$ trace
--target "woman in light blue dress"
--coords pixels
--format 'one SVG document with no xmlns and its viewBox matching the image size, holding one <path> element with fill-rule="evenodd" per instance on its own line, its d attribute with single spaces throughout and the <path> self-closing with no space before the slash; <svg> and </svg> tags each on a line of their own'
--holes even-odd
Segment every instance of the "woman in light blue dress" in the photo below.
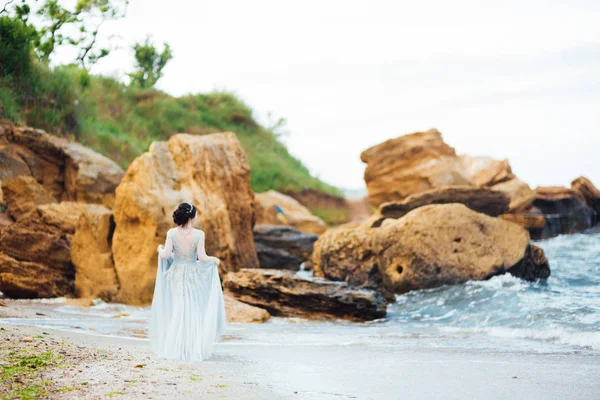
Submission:
<svg viewBox="0 0 600 400">
<path fill-rule="evenodd" d="M 168 231 L 165 244 L 158 247 L 158 267 L 150 321 L 149 334 L 152 346 L 158 357 L 170 359 L 200 361 L 205 360 L 213 354 L 215 343 L 225 329 L 225 319 L 224 302 L 218 270 L 219 259 L 207 255 L 205 251 L 205 236 L 203 231 L 192 228 L 197 216 L 197 208 L 188 203 L 181 203 L 173 215 L 174 222 L 179 226 Z"/>
</svg>

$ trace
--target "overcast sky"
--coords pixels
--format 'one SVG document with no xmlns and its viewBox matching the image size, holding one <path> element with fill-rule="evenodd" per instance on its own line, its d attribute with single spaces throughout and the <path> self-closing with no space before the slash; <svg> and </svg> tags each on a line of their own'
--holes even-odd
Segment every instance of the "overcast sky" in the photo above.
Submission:
<svg viewBox="0 0 600 400">
<path fill-rule="evenodd" d="M 291 152 L 305 163 L 314 174 L 334 185 L 346 188 L 364 188 L 361 151 L 386 139 L 434 127 L 441 131 L 446 141 L 460 153 L 509 159 L 515 174 L 532 185 L 567 184 L 582 173 L 600 185 L 600 1 L 516 0 L 488 1 L 476 0 L 392 1 L 178 0 L 132 0 L 126 19 L 106 26 L 105 34 L 120 34 L 122 48 L 96 66 L 92 72 L 122 76 L 132 68 L 131 44 L 150 34 L 158 42 L 169 42 L 175 55 L 158 87 L 174 95 L 222 89 L 235 92 L 253 108 L 262 121 L 268 113 L 288 119 L 286 143 Z"/>
</svg>

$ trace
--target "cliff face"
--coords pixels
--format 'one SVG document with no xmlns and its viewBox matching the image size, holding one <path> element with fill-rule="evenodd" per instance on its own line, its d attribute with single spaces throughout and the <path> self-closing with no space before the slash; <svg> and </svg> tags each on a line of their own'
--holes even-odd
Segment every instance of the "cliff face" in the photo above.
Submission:
<svg viewBox="0 0 600 400">
<path fill-rule="evenodd" d="M 220 273 L 246 268 L 259 267 L 252 236 L 254 195 L 250 188 L 249 174 L 250 170 L 246 156 L 233 132 L 203 136 L 194 136 L 186 134 L 173 135 L 167 142 L 154 142 L 148 152 L 134 160 L 116 191 L 116 202 L 114 215 L 116 226 L 112 247 L 117 272 L 120 283 L 119 300 L 127 303 L 142 304 L 151 302 L 156 271 L 158 245 L 164 242 L 167 230 L 173 226 L 171 213 L 182 202 L 189 202 L 197 205 L 200 221 L 200 228 L 205 230 L 207 252 L 221 258 Z"/>
</svg>

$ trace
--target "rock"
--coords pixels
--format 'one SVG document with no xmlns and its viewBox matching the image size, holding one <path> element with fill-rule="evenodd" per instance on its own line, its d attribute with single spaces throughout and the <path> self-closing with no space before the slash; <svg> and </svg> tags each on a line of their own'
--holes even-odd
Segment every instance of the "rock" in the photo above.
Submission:
<svg viewBox="0 0 600 400">
<path fill-rule="evenodd" d="M 381 276 L 378 266 L 378 256 L 373 247 L 373 236 L 376 230 L 355 225 L 327 230 L 325 234 L 321 235 L 316 243 L 313 256 L 314 272 L 315 276 L 335 281 L 344 281 L 353 286 L 372 288 L 378 288 L 381 283 Z"/>
<path fill-rule="evenodd" d="M 538 240 L 542 238 L 544 228 L 546 223 L 546 219 L 543 215 L 532 212 L 522 212 L 515 214 L 503 214 L 498 217 L 501 219 L 512 222 L 524 228 L 529 232 L 531 239 Z"/>
<path fill-rule="evenodd" d="M 244 269 L 237 272 L 231 272 L 226 275 L 223 284 L 227 292 L 242 302 L 267 309 L 271 315 L 290 317 L 298 317 L 314 319 L 322 319 L 339 318 L 357 321 L 371 320 L 384 317 L 386 313 L 386 302 L 380 294 L 374 291 L 350 288 L 345 282 L 336 282 L 314 279 L 310 280 L 301 278 L 290 271 L 257 269 Z"/>
<path fill-rule="evenodd" d="M 432 190 L 411 195 L 399 202 L 391 202 L 385 203 L 380 206 L 379 213 L 383 218 L 400 218 L 412 210 L 430 204 L 439 204 L 460 203 L 475 211 L 494 217 L 507 212 L 509 207 L 509 200 L 507 196 L 500 192 L 482 188 L 478 188 L 470 186 L 452 186 Z"/>
<path fill-rule="evenodd" d="M 225 306 L 225 315 L 226 313 L 228 323 L 261 323 L 265 322 L 270 318 L 270 314 L 264 309 L 240 302 L 229 296 L 224 296 Z"/>
<path fill-rule="evenodd" d="M 462 164 L 464 173 L 468 178 L 472 185 L 482 187 L 487 187 L 516 178 L 515 177 L 512 172 L 512 170 L 507 160 L 495 160 L 489 157 L 474 157 L 463 155 L 459 157 Z"/>
<path fill-rule="evenodd" d="M 475 212 L 461 204 L 446 204 L 425 206 L 414 210 L 397 220 L 388 219 L 375 231 L 374 238 L 379 256 L 379 267 L 383 277 L 384 284 L 397 293 L 402 293 L 412 290 L 431 288 L 447 284 L 455 284 L 471 280 L 483 280 L 495 275 L 503 273 L 515 266 L 524 258 L 529 242 L 529 236 L 526 230 L 515 224 Z"/>
<path fill-rule="evenodd" d="M 58 228 L 62 231 L 69 234 L 74 234 L 81 215 L 90 209 L 94 209 L 97 205 L 67 201 L 66 201 L 59 203 L 51 203 L 39 206 L 38 206 L 36 211 L 44 224 L 54 226 Z"/>
<path fill-rule="evenodd" d="M 314 244 L 318 238 L 316 234 L 304 233 L 290 226 L 272 225 L 257 225 L 253 228 L 254 242 L 259 243 L 272 248 L 278 249 L 282 249 L 304 261 L 310 259 L 312 255 Z"/>
<path fill-rule="evenodd" d="M 584 197 L 576 191 L 564 187 L 553 186 L 549 187 L 538 187 L 535 191 L 536 198 L 533 204 L 546 218 L 546 222 L 541 238 L 547 238 L 563 234 L 570 234 L 584 231 L 594 226 L 596 221 L 596 216 L 594 211 L 587 205 Z"/>
<path fill-rule="evenodd" d="M 571 189 L 577 193 L 578 193 L 580 197 L 584 199 L 587 205 L 595 211 L 596 215 L 600 218 L 600 190 L 597 189 L 590 180 L 582 176 L 572 181 L 571 185 Z"/>
<path fill-rule="evenodd" d="M 267 192 L 256 194 L 256 223 L 268 225 L 289 225 L 303 232 L 313 233 L 318 235 L 324 232 L 327 228 L 324 222 L 319 218 L 311 214 L 309 210 L 293 198 L 273 190 Z M 277 210 L 278 206 L 281 211 Z"/>
<path fill-rule="evenodd" d="M 21 176 L 31 176 L 50 193 L 56 200 L 101 203 L 111 208 L 114 202 L 114 191 L 123 176 L 123 171 L 115 162 L 83 146 L 29 127 L 18 127 L 10 125 L 0 125 L 0 174 L 3 181 Z"/>
<path fill-rule="evenodd" d="M 508 272 L 512 275 L 528 281 L 535 281 L 539 279 L 547 279 L 550 275 L 550 269 L 548 261 L 542 249 L 534 245 L 529 245 L 527 249 L 524 257 L 519 263 L 508 270 Z"/>
<path fill-rule="evenodd" d="M 33 342 L 33 338 L 29 337 L 24 337 L 21 341 L 25 343 L 29 343 Z"/>
<path fill-rule="evenodd" d="M 89 206 L 89 207 L 79 218 L 76 231 L 71 242 L 71 256 L 75 269 L 75 293 L 77 297 L 86 298 L 100 298 L 107 302 L 116 301 L 119 285 L 111 251 L 112 238 L 115 226 L 111 211 L 106 207 L 99 205 Z"/>
<path fill-rule="evenodd" d="M 7 213 L 3 212 L 4 213 L 0 213 L 0 230 L 1 230 L 7 226 L 8 226 L 15 222 L 13 220 Z"/>
<path fill-rule="evenodd" d="M 508 212 L 516 213 L 526 209 L 531 206 L 531 205 L 535 199 L 535 192 L 524 182 L 516 178 L 511 179 L 511 180 L 496 184 L 490 187 L 490 189 L 504 193 L 510 200 L 509 208 Z"/>
<path fill-rule="evenodd" d="M 55 268 L 41 263 L 18 260 L 0 252 L 0 290 L 6 296 L 10 298 L 35 298 L 39 297 L 43 298 L 64 296 L 72 292 L 73 288 L 73 281 L 71 276 L 60 268 Z"/>
<path fill-rule="evenodd" d="M 35 213 L 38 205 L 56 202 L 56 199 L 41 185 L 32 176 L 19 176 L 17 177 L 3 181 L 2 188 L 7 206 L 7 213 L 16 220 L 24 219 Z"/>
<path fill-rule="evenodd" d="M 361 160 L 367 164 L 364 177 L 367 186 L 369 200 L 373 206 L 378 206 L 385 202 L 401 200 L 412 194 L 446 186 L 471 185 L 469 178 L 465 173 L 462 162 L 456 155 L 455 150 L 444 142 L 439 131 L 433 129 L 428 131 L 410 134 L 389 140 L 365 150 L 361 155 Z"/>
<path fill-rule="evenodd" d="M 133 161 L 116 191 L 116 202 L 114 212 L 116 227 L 112 247 L 116 270 L 120 284 L 119 301 L 131 304 L 149 304 L 152 298 L 157 264 L 157 246 L 164 242 L 167 230 L 173 226 L 172 213 L 181 202 L 191 202 L 198 208 L 200 225 L 205 232 L 207 253 L 221 259 L 220 272 L 234 271 L 245 267 L 254 268 L 259 267 L 252 234 L 254 195 L 250 188 L 249 174 L 250 170 L 246 156 L 234 133 L 223 133 L 201 136 L 182 134 L 173 135 L 167 142 L 155 142 L 150 146 L 150 150 Z"/>
<path fill-rule="evenodd" d="M 260 243 L 255 243 L 259 264 L 260 268 L 273 269 L 281 269 L 298 271 L 303 261 L 299 258 L 282 249 L 271 248 Z"/>
</svg>

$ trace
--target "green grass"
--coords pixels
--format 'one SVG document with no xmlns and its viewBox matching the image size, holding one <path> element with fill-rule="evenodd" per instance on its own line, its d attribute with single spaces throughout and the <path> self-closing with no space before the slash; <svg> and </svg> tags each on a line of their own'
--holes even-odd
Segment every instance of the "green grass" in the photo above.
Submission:
<svg viewBox="0 0 600 400">
<path fill-rule="evenodd" d="M 19 349 L 10 352 L 4 361 L 6 363 L 2 367 L 2 378 L 3 384 L 7 390 L 4 398 L 8 399 L 17 398 L 25 400 L 41 398 L 47 396 L 51 382 L 45 381 L 38 381 L 40 372 L 48 367 L 56 364 L 61 357 L 55 355 L 51 351 L 40 353 L 31 352 Z"/>
</svg>

